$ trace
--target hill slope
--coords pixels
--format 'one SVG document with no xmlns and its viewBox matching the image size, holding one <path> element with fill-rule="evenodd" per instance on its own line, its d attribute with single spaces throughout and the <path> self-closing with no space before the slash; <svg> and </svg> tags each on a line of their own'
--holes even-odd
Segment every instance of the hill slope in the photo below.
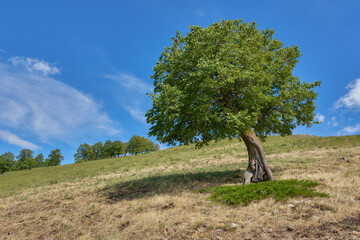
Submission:
<svg viewBox="0 0 360 240">
<path fill-rule="evenodd" d="M 208 238 L 213 239 L 252 238 L 256 237 L 265 238 L 307 237 L 336 236 L 344 236 L 350 239 L 359 235 L 360 209 L 360 136 L 332 137 L 323 138 L 311 136 L 291 136 L 287 137 L 271 136 L 264 144 L 264 149 L 276 179 L 288 179 L 292 178 L 318 180 L 322 182 L 321 191 L 330 194 L 331 198 L 293 199 L 286 203 L 267 199 L 252 203 L 246 207 L 230 207 L 211 203 L 206 199 L 208 195 L 192 191 L 205 187 L 239 183 L 247 163 L 247 154 L 244 144 L 235 140 L 213 143 L 199 151 L 193 146 L 182 146 L 138 156 L 130 156 L 78 164 L 44 168 L 7 173 L 0 176 L 0 238 L 15 239 L 137 239 L 141 238 L 158 239 Z"/>
</svg>

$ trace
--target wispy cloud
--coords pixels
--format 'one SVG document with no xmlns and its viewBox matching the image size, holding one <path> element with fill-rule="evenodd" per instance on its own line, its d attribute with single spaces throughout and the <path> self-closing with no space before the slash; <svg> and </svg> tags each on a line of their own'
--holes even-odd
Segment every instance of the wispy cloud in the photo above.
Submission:
<svg viewBox="0 0 360 240">
<path fill-rule="evenodd" d="M 0 48 L 0 52 L 5 53 L 3 52 L 7 52 L 5 50 Z"/>
<path fill-rule="evenodd" d="M 43 60 L 32 58 L 27 57 L 27 58 L 20 56 L 16 56 L 8 59 L 14 66 L 20 66 L 25 67 L 27 71 L 40 73 L 44 75 L 51 75 L 58 74 L 60 73 L 60 69 L 55 66 Z"/>
<path fill-rule="evenodd" d="M 144 124 L 146 124 L 146 121 L 145 112 L 138 108 L 130 107 L 125 107 L 125 108 L 130 114 L 134 119 Z"/>
<path fill-rule="evenodd" d="M 333 126 L 334 127 L 338 126 L 338 122 L 336 121 L 336 117 L 331 117 L 331 120 L 327 122 L 328 127 L 329 126 Z"/>
<path fill-rule="evenodd" d="M 343 128 L 342 130 L 338 131 L 338 135 L 350 134 L 354 134 L 360 132 L 360 123 L 359 123 L 354 126 L 348 126 Z"/>
<path fill-rule="evenodd" d="M 134 119 L 142 123 L 142 124 L 146 124 L 146 120 L 145 113 L 149 103 L 150 99 L 145 93 L 149 93 L 153 92 L 153 87 L 149 84 L 143 80 L 133 75 L 128 74 L 119 72 L 115 74 L 108 74 L 104 75 L 105 78 L 110 79 L 118 83 L 120 88 L 116 90 L 116 98 L 118 99 L 119 105 L 123 107 L 130 115 Z M 119 91 L 121 91 L 121 95 L 118 94 Z"/>
<path fill-rule="evenodd" d="M 346 86 L 346 90 L 347 88 L 349 90 L 347 94 L 339 99 L 334 105 L 335 110 L 336 109 L 342 107 L 350 108 L 352 109 L 356 109 L 360 110 L 360 78 L 359 78 L 354 81 Z"/>
<path fill-rule="evenodd" d="M 52 71 L 45 72 L 22 70 L 11 65 L 0 63 L 0 127 L 4 129 L 13 129 L 17 131 L 24 131 L 38 137 L 42 141 L 57 140 L 68 141 L 80 137 L 97 134 L 108 134 L 110 135 L 119 133 L 115 126 L 116 124 L 110 119 L 108 115 L 101 110 L 101 106 L 90 97 L 82 93 L 76 89 L 52 78 L 47 75 Z"/>
<path fill-rule="evenodd" d="M 105 78 L 113 80 L 117 82 L 124 87 L 143 93 L 148 93 L 153 91 L 153 87 L 147 83 L 140 79 L 132 75 L 127 74 L 123 73 L 119 73 L 115 74 L 108 74 L 104 75 Z"/>
<path fill-rule="evenodd" d="M 325 116 L 319 113 L 318 112 L 315 116 L 314 120 L 316 121 L 323 122 L 324 122 L 325 118 Z"/>
<path fill-rule="evenodd" d="M 40 147 L 28 141 L 22 139 L 16 135 L 8 131 L 4 130 L 0 130 L 0 139 L 12 145 L 18 146 L 22 148 L 26 148 L 32 150 L 36 150 L 40 149 Z"/>
</svg>

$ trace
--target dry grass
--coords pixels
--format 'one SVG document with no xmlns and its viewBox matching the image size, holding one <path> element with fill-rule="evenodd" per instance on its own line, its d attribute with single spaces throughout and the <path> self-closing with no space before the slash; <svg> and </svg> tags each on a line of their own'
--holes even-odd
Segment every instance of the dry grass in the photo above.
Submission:
<svg viewBox="0 0 360 240">
<path fill-rule="evenodd" d="M 239 180 L 241 172 L 234 173 L 231 179 L 222 179 L 221 172 L 232 174 L 236 170 L 235 163 L 245 167 L 246 159 L 234 156 L 194 158 L 186 163 L 178 163 L 173 166 L 157 166 L 132 172 L 91 177 L 75 182 L 60 183 L 26 190 L 14 196 L 1 198 L 0 207 L 0 239 L 256 239 L 360 239 L 360 146 L 344 149 L 324 148 L 268 155 L 268 159 L 277 179 L 302 179 L 317 180 L 323 183 L 317 190 L 330 194 L 330 198 L 299 198 L 291 199 L 287 202 L 275 202 L 274 198 L 251 203 L 245 207 L 231 207 L 212 203 L 206 199 L 207 195 L 192 191 L 200 187 L 231 183 Z M 127 188 L 131 197 L 119 193 L 122 189 L 118 187 Z M 190 179 L 186 184 L 176 183 L 178 179 Z M 220 177 L 218 181 L 204 181 L 209 176 L 213 178 Z M 148 182 L 158 184 L 152 188 L 145 187 Z M 232 166 L 226 169 L 223 165 Z M 170 185 L 166 180 L 172 181 Z"/>
</svg>

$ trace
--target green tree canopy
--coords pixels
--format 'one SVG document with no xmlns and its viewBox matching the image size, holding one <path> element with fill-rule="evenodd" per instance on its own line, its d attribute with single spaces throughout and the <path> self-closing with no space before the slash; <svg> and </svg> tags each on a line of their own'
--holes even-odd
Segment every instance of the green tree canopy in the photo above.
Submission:
<svg viewBox="0 0 360 240">
<path fill-rule="evenodd" d="M 35 158 L 35 167 L 41 167 L 45 166 L 45 164 L 44 157 L 42 153 L 38 154 Z"/>
<path fill-rule="evenodd" d="M 6 152 L 0 156 L 0 173 L 2 173 L 13 170 L 15 166 L 14 154 L 10 152 Z"/>
<path fill-rule="evenodd" d="M 126 152 L 128 153 L 137 155 L 137 154 L 146 152 L 155 151 L 159 150 L 159 145 L 154 143 L 154 142 L 149 139 L 139 136 L 135 135 L 131 137 L 131 138 L 127 144 Z"/>
<path fill-rule="evenodd" d="M 156 143 L 149 139 L 146 139 L 145 142 L 145 151 L 143 152 L 147 152 L 158 151 L 160 148 L 159 144 Z"/>
<path fill-rule="evenodd" d="M 107 140 L 104 145 L 102 142 L 98 142 L 93 145 L 88 144 L 86 143 L 82 144 L 78 147 L 77 151 L 74 155 L 75 163 L 104 159 L 104 158 L 115 157 L 122 155 L 125 153 L 125 148 L 124 143 L 116 139 L 113 143 L 111 140 Z"/>
<path fill-rule="evenodd" d="M 164 50 L 154 68 L 154 73 L 151 77 L 154 81 L 154 93 L 150 95 L 154 104 L 146 115 L 148 123 L 153 124 L 148 135 L 155 136 L 161 142 L 173 145 L 180 143 L 186 144 L 195 143 L 200 147 L 212 140 L 235 138 L 243 139 L 247 144 L 249 155 L 254 156 L 257 160 L 251 171 L 251 181 L 260 181 L 273 178 L 271 172 L 268 167 L 260 144 L 256 139 L 256 135 L 262 137 L 271 134 L 289 135 L 297 125 L 311 126 L 314 119 L 315 101 L 317 94 L 312 89 L 321 82 L 307 83 L 292 74 L 300 56 L 300 52 L 297 46 L 286 46 L 274 37 L 274 30 L 258 30 L 255 23 L 246 23 L 241 20 L 227 20 L 219 23 L 215 23 L 206 28 L 198 26 L 191 26 L 187 35 L 183 36 L 178 32 L 172 40 L 172 45 Z"/>
<path fill-rule="evenodd" d="M 61 150 L 59 149 L 54 149 L 56 150 L 52 150 L 48 156 L 48 157 L 45 161 L 45 165 L 48 166 L 55 166 L 60 165 L 61 162 L 64 158 L 61 153 Z"/>
<path fill-rule="evenodd" d="M 33 151 L 32 151 L 29 149 L 22 149 L 17 157 L 17 161 L 15 165 L 15 169 L 18 170 L 30 169 L 36 166 L 34 157 L 33 156 Z"/>
<path fill-rule="evenodd" d="M 104 147 L 102 151 L 102 156 L 105 158 L 109 158 L 114 156 L 115 155 L 112 147 L 112 141 L 110 140 L 106 140 L 105 144 L 104 142 Z"/>
<path fill-rule="evenodd" d="M 85 144 L 80 144 L 80 145 L 77 150 L 77 151 L 74 155 L 75 163 L 77 163 L 94 160 L 95 158 L 95 154 L 94 150 L 90 144 L 84 143 Z"/>
<path fill-rule="evenodd" d="M 94 152 L 95 158 L 94 160 L 97 160 L 102 159 L 102 155 L 104 147 L 103 143 L 101 141 L 96 143 L 92 146 Z"/>
<path fill-rule="evenodd" d="M 119 140 L 115 140 L 112 144 L 112 151 L 114 155 L 113 155 L 114 157 L 119 156 L 125 154 L 125 150 L 124 143 L 123 143 Z"/>
</svg>

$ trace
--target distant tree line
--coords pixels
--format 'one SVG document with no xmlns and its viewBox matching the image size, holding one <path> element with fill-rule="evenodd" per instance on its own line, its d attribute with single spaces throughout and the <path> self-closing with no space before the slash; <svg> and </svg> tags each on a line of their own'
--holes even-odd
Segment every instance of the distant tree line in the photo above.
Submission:
<svg viewBox="0 0 360 240">
<path fill-rule="evenodd" d="M 82 144 L 78 147 L 77 151 L 74 156 L 75 163 L 78 163 L 103 159 L 108 158 L 118 157 L 122 155 L 131 154 L 137 155 L 138 154 L 150 152 L 159 150 L 159 144 L 154 143 L 152 140 L 139 136 L 135 135 L 127 142 L 122 142 L 118 140 L 112 141 L 108 139 L 105 143 L 99 142 L 92 145 L 86 143 Z"/>
<path fill-rule="evenodd" d="M 61 153 L 61 149 L 56 149 L 50 152 L 48 158 L 44 159 L 44 155 L 41 153 L 34 157 L 34 152 L 29 149 L 22 149 L 19 155 L 15 157 L 13 153 L 9 152 L 3 153 L 5 154 L 0 155 L 0 174 L 10 171 L 15 171 L 40 167 L 49 166 L 54 166 L 59 165 L 64 158 Z"/>
</svg>

